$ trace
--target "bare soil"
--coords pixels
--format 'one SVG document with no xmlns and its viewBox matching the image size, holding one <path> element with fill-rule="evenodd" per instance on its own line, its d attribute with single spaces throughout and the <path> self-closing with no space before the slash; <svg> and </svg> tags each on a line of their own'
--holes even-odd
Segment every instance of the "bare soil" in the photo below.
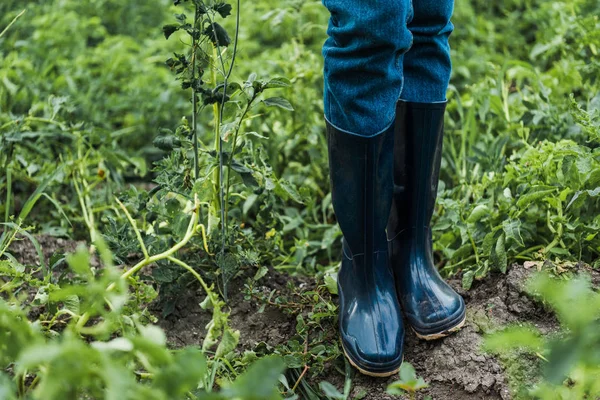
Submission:
<svg viewBox="0 0 600 400">
<path fill-rule="evenodd" d="M 461 331 L 447 338 L 430 342 L 419 340 L 409 328 L 405 340 L 405 361 L 410 362 L 430 386 L 427 390 L 420 392 L 417 398 L 422 399 L 429 397 L 435 400 L 512 399 L 508 379 L 504 367 L 497 358 L 481 351 L 483 333 L 510 323 L 528 323 L 537 326 L 542 332 L 550 333 L 558 329 L 558 323 L 552 314 L 524 294 L 523 284 L 535 269 L 513 264 L 506 275 L 494 274 L 477 283 L 468 291 L 463 290 L 458 279 L 450 280 L 451 285 L 464 296 L 467 306 L 467 323 Z M 273 346 L 284 344 L 295 335 L 296 316 L 288 314 L 273 306 L 267 306 L 262 314 L 257 312 L 261 305 L 254 301 L 245 300 L 242 291 L 243 281 L 239 279 L 231 283 L 230 315 L 231 325 L 241 332 L 238 351 L 251 350 L 261 341 Z M 205 325 L 210 321 L 210 313 L 200 308 L 199 303 L 205 298 L 200 291 L 191 289 L 180 296 L 173 312 L 166 318 L 159 317 L 159 324 L 166 332 L 170 345 L 177 347 L 189 345 L 201 345 L 205 332 Z M 393 376 L 387 379 L 367 377 L 355 372 L 351 399 L 365 392 L 364 400 L 388 400 L 396 398 L 385 393 L 387 385 L 398 378 Z M 288 281 L 292 280 L 295 287 L 311 289 L 317 284 L 311 277 L 294 277 L 271 270 L 269 274 L 260 281 L 265 290 L 276 290 L 278 295 L 286 295 Z M 75 251 L 78 242 L 39 235 L 38 240 L 47 259 L 55 251 Z M 38 256 L 30 242 L 23 240 L 12 244 L 9 251 L 23 264 L 34 265 L 38 263 Z M 327 380 L 341 390 L 345 377 L 333 367 L 329 372 L 312 382 L 316 388 L 320 380 Z M 588 270 L 595 284 L 600 283 L 600 274 Z M 327 329 L 336 330 L 335 321 L 331 321 Z"/>
</svg>

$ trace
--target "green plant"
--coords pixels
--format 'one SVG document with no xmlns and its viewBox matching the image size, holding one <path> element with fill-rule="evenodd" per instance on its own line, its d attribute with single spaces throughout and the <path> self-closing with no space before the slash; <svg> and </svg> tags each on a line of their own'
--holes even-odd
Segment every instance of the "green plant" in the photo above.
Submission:
<svg viewBox="0 0 600 400">
<path fill-rule="evenodd" d="M 589 276 L 581 275 L 570 279 L 562 277 L 550 276 L 548 272 L 542 272 L 529 279 L 527 286 L 529 294 L 550 307 L 556 314 L 561 324 L 561 331 L 546 337 L 534 326 L 512 326 L 491 334 L 485 340 L 484 347 L 487 351 L 503 354 L 508 354 L 518 351 L 536 355 L 542 362 L 543 376 L 527 394 L 540 399 L 553 399 L 594 398 L 600 396 L 600 388 L 598 384 L 600 352 L 598 352 L 600 340 L 598 324 L 600 305 L 600 294 L 591 287 Z"/>
<path fill-rule="evenodd" d="M 422 378 L 417 376 L 414 368 L 409 362 L 403 362 L 400 369 L 400 379 L 388 385 L 387 393 L 394 395 L 401 395 L 408 391 L 410 399 L 415 399 L 417 391 L 430 387 Z"/>
</svg>

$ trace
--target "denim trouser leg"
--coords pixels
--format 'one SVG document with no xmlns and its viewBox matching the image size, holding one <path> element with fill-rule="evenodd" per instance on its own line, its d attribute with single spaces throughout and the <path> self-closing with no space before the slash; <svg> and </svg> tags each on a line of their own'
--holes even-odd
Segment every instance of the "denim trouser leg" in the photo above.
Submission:
<svg viewBox="0 0 600 400">
<path fill-rule="evenodd" d="M 413 36 L 413 44 L 411 48 L 404 56 L 403 66 L 404 74 L 404 82 L 401 99 L 405 101 L 426 103 L 441 102 L 446 101 L 446 93 L 450 79 L 451 67 L 450 50 L 448 39 L 453 30 L 453 26 L 450 20 L 453 12 L 454 0 L 413 0 L 414 17 L 407 25 Z"/>
<path fill-rule="evenodd" d="M 323 0 L 331 15 L 327 32 L 329 36 L 323 47 L 324 65 L 324 108 L 326 120 L 339 130 L 365 137 L 375 136 L 388 128 L 393 122 L 395 115 L 395 104 L 400 96 L 403 81 L 402 72 L 402 55 L 410 48 L 412 37 L 407 25 L 411 13 L 410 0 Z"/>
</svg>

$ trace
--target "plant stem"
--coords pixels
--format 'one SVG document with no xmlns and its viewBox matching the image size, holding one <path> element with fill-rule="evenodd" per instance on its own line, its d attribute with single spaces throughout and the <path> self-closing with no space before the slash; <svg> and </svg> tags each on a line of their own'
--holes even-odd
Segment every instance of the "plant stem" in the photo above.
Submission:
<svg viewBox="0 0 600 400">
<path fill-rule="evenodd" d="M 12 186 L 12 176 L 11 169 L 9 166 L 7 169 L 6 179 L 7 191 L 7 196 L 5 206 L 5 222 L 8 222 L 9 214 L 10 214 L 10 210 Z"/>
<path fill-rule="evenodd" d="M 197 41 L 194 35 L 192 38 L 192 109 L 192 131 L 194 154 L 194 180 L 197 180 L 199 176 L 199 152 L 198 148 L 197 125 L 197 103 L 196 80 L 196 69 L 197 47 Z M 194 27 L 196 26 L 199 16 L 199 8 L 196 4 L 194 20 Z"/>
<path fill-rule="evenodd" d="M 257 96 L 253 96 L 251 100 L 247 104 L 245 109 L 240 118 L 240 120 L 236 127 L 236 129 L 233 138 L 231 155 L 228 161 L 227 174 L 227 178 L 225 188 L 226 192 L 225 197 L 225 208 L 226 214 L 228 210 L 229 198 L 230 184 L 231 166 L 233 161 L 233 157 L 237 148 L 237 140 L 241 125 L 244 119 L 252 104 L 256 97 Z"/>
<path fill-rule="evenodd" d="M 127 209 L 118 198 L 115 197 L 115 199 L 121 208 L 124 212 L 129 222 L 132 226 L 136 235 L 138 242 L 139 243 L 143 253 L 145 260 L 149 258 L 148 252 L 135 221 L 131 216 Z"/>
<path fill-rule="evenodd" d="M 199 282 L 203 288 L 206 293 L 210 296 L 212 292 L 212 291 L 207 284 L 200 275 L 193 268 L 183 261 L 171 256 L 168 256 L 167 259 L 172 262 L 184 268 L 194 276 Z"/>
<path fill-rule="evenodd" d="M 59 127 L 64 130 L 66 130 L 66 128 L 63 123 L 49 119 L 45 118 L 29 116 L 22 119 L 17 119 L 10 121 L 7 122 L 1 126 L 0 125 L 0 130 L 1 130 L 15 124 L 17 124 L 21 121 L 26 121 L 41 122 L 55 125 Z"/>
<path fill-rule="evenodd" d="M 213 119 L 215 139 L 214 146 L 216 153 L 220 155 L 220 117 L 219 107 L 218 103 L 213 103 Z M 215 198 L 213 200 L 213 205 L 215 210 L 219 210 L 219 200 L 216 194 L 220 192 L 220 174 L 217 168 L 213 173 L 213 178 Z M 216 68 L 214 65 L 211 69 L 211 80 L 216 87 L 217 83 Z M 217 60 L 217 48 L 213 46 L 213 60 Z"/>
<path fill-rule="evenodd" d="M 202 230 L 203 242 L 205 249 L 209 255 L 204 225 L 198 223 L 199 209 L 199 202 L 196 195 L 193 212 L 185 234 L 182 240 L 169 249 L 161 253 L 151 256 L 146 257 L 128 270 L 121 274 L 119 280 L 125 280 L 127 279 L 144 267 L 152 263 L 165 259 L 173 258 L 172 255 L 186 245 L 198 230 L 199 227 Z M 80 332 L 89 319 L 91 315 L 87 312 L 81 316 L 76 325 L 76 330 Z M 116 288 L 116 283 L 114 282 L 107 287 L 106 292 L 110 292 Z"/>
<path fill-rule="evenodd" d="M 224 178 L 223 145 L 223 141 L 220 134 L 220 125 L 223 120 L 223 111 L 227 96 L 227 92 L 228 80 L 232 73 L 235 62 L 239 35 L 240 17 L 240 0 L 237 0 L 236 26 L 232 59 L 226 74 L 225 72 L 225 63 L 223 59 L 219 44 L 215 33 L 215 44 L 213 48 L 213 57 L 216 61 L 217 56 L 220 61 L 224 76 L 223 87 L 223 94 L 221 104 L 214 109 L 214 113 L 218 113 L 218 118 L 215 129 L 216 131 L 215 146 L 219 155 L 219 161 L 218 180 L 214 179 L 218 184 L 218 191 L 220 200 L 221 230 L 221 255 L 225 254 L 227 227 L 226 199 L 223 186 Z M 223 296 L 225 301 L 227 301 L 227 284 L 225 276 L 222 270 L 223 282 Z M 214 66 L 212 69 L 214 79 L 213 82 L 216 86 L 216 69 Z M 214 32 L 216 32 L 214 22 L 208 14 L 209 20 Z M 231 165 L 231 160 L 234 156 L 233 151 L 230 153 L 229 168 Z M 228 174 L 227 185 L 229 185 L 229 176 L 230 172 L 228 169 Z M 227 192 L 229 191 L 227 186 Z"/>
<path fill-rule="evenodd" d="M 13 19 L 9 24 L 0 34 L 0 39 L 8 30 L 17 20 L 19 18 L 26 12 L 26 9 L 23 9 L 17 16 L 13 18 Z"/>
</svg>

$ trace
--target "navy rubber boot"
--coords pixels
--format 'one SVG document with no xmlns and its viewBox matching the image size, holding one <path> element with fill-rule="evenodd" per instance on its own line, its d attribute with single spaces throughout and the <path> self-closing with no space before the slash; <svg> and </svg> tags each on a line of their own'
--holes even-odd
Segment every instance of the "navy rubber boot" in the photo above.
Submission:
<svg viewBox="0 0 600 400">
<path fill-rule="evenodd" d="M 338 275 L 339 309 L 339 327 L 344 351 L 351 364 L 364 374 L 381 377 L 390 376 L 398 371 L 402 362 L 404 331 L 401 312 L 391 270 L 385 231 L 392 203 L 393 183 L 393 127 L 374 137 L 362 137 L 339 131 L 327 122 L 328 145 L 332 201 L 337 220 L 344 236 L 341 268 Z"/>
<path fill-rule="evenodd" d="M 390 255 L 400 302 L 408 321 L 418 337 L 428 340 L 438 339 L 460 329 L 465 321 L 465 302 L 440 276 L 433 262 L 431 229 L 430 225 L 436 199 L 442 148 L 443 126 L 446 103 L 415 103 L 399 101 L 397 108 L 397 117 L 394 156 L 394 189 L 393 204 L 387 229 Z"/>
</svg>

